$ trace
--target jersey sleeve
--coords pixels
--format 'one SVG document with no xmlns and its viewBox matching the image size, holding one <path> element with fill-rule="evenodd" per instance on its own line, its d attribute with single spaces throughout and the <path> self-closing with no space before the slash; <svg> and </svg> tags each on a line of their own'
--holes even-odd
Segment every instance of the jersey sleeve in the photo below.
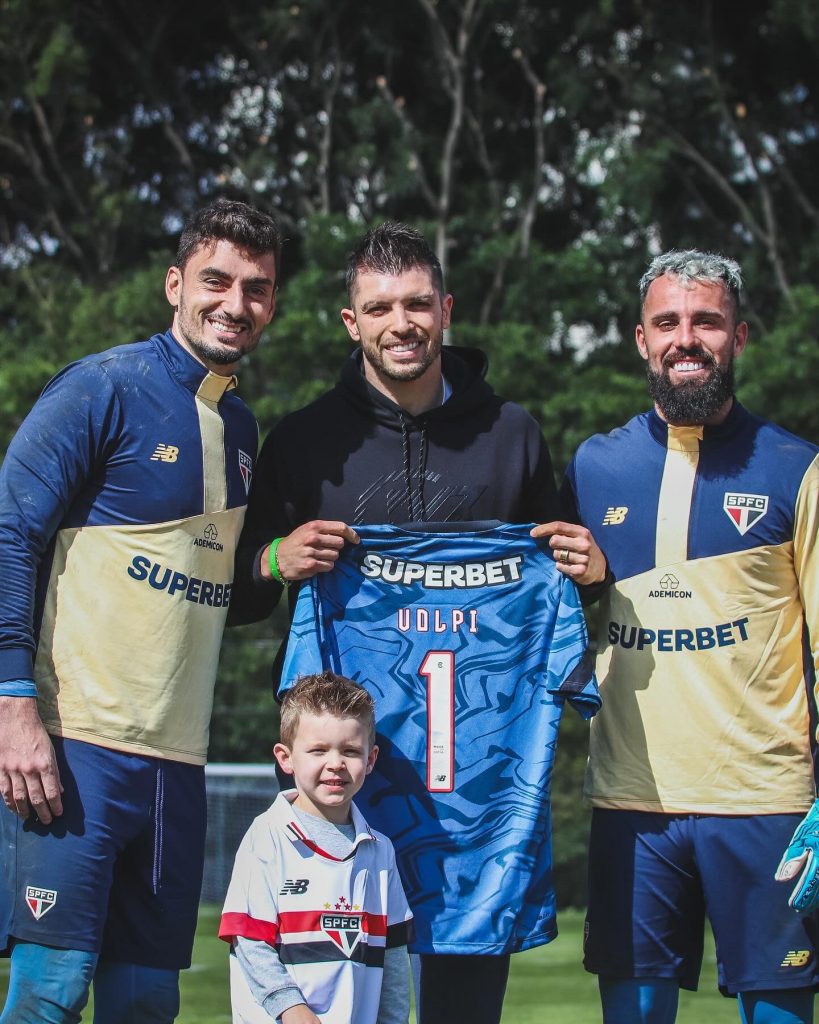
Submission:
<svg viewBox="0 0 819 1024">
<path fill-rule="evenodd" d="M 220 938 L 228 942 L 239 936 L 265 942 L 272 946 L 278 942 L 280 932 L 278 909 L 276 896 L 278 876 L 276 858 L 269 844 L 264 844 L 264 831 L 258 818 L 245 835 L 237 852 L 221 918 L 218 934 Z"/>
<path fill-rule="evenodd" d="M 409 955 L 406 947 L 396 947 L 385 950 L 382 984 L 376 1024 L 407 1024 L 410 1012 L 410 986 L 409 981 L 411 974 Z"/>
<path fill-rule="evenodd" d="M 406 945 L 414 938 L 413 917 L 406 898 L 396 862 L 394 850 L 390 842 L 390 861 L 388 887 L 388 904 L 386 945 L 388 949 Z"/>
<path fill-rule="evenodd" d="M 35 646 L 34 623 L 38 572 L 51 543 L 74 498 L 109 456 L 114 438 L 120 429 L 121 410 L 114 386 L 99 363 L 83 361 L 67 367 L 49 383 L 10 444 L 0 472 L 0 579 L 0 680 L 32 677 Z"/>
<path fill-rule="evenodd" d="M 799 587 L 801 602 L 804 612 L 812 661 L 814 685 L 819 667 L 819 455 L 807 469 L 797 496 L 794 521 L 794 568 Z"/>
<path fill-rule="evenodd" d="M 585 718 L 590 718 L 599 710 L 601 703 L 592 657 L 588 648 L 588 635 L 577 589 L 573 582 L 565 577 L 561 577 L 559 598 L 549 656 L 547 685 L 549 692 L 566 700 Z"/>
<path fill-rule="evenodd" d="M 318 579 L 314 577 L 300 587 L 286 649 L 278 694 L 280 698 L 302 676 L 318 672 L 331 667 L 326 661 L 326 645 L 324 641 L 323 619 L 321 613 Z"/>
<path fill-rule="evenodd" d="M 303 994 L 291 977 L 282 963 L 277 950 L 266 942 L 247 939 L 242 936 L 236 936 L 233 946 L 233 952 L 244 980 L 253 998 L 266 1012 L 272 1018 L 279 1018 L 286 1009 L 306 1002 Z M 231 987 L 233 997 L 237 987 L 234 981 Z"/>
</svg>

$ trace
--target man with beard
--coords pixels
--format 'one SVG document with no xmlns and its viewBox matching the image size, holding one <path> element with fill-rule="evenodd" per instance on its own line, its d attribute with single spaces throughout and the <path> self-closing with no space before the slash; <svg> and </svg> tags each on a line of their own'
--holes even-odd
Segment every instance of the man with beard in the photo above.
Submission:
<svg viewBox="0 0 819 1024">
<path fill-rule="evenodd" d="M 259 432 L 249 409 L 232 393 L 238 361 L 254 349 L 275 311 L 280 234 L 273 219 L 241 203 L 224 200 L 201 210 L 183 230 L 176 261 L 166 274 L 166 297 L 175 310 L 171 329 L 146 340 L 88 356 L 62 370 L 47 386 L 8 449 L 0 476 L 0 789 L 5 807 L 0 808 L 0 948 L 11 954 L 11 977 L 2 1022 L 77 1022 L 94 980 L 95 1020 L 109 1024 L 170 1023 L 179 1011 L 178 972 L 190 964 L 204 858 L 205 818 L 204 772 L 214 679 Z"/>
<path fill-rule="evenodd" d="M 808 860 L 808 888 L 819 868 L 807 855 L 816 845 L 813 766 L 816 713 L 813 690 L 819 645 L 819 564 L 816 547 L 819 472 L 816 447 L 747 412 L 733 396 L 733 363 L 745 347 L 749 329 L 740 316 L 741 278 L 738 264 L 713 253 L 669 252 L 654 259 L 640 283 L 642 314 L 635 341 L 646 366 L 654 408 L 611 433 L 593 437 L 580 447 L 566 474 L 565 493 L 606 554 L 615 579 L 600 604 L 597 669 L 604 709 L 592 725 L 586 792 L 593 806 L 585 967 L 598 974 L 605 1024 L 670 1024 L 676 1017 L 679 988 L 696 989 L 702 955 L 704 916 L 710 919 L 716 939 L 720 989 L 737 997 L 741 1020 L 755 1024 L 812 1021 L 813 989 L 819 979 L 812 917 L 795 913 L 774 877 L 784 848 L 807 810 L 809 814 L 783 860 L 777 877 L 793 878 Z M 810 910 L 801 881 L 792 895 L 793 906 Z"/>
<path fill-rule="evenodd" d="M 350 256 L 347 268 L 348 305 L 340 314 L 356 349 L 343 368 L 337 387 L 306 407 L 284 418 L 267 438 L 260 455 L 237 564 L 237 579 L 231 602 L 231 622 L 248 622 L 268 615 L 286 585 L 332 569 L 345 542 L 356 543 L 355 525 L 493 520 L 544 523 L 561 572 L 583 585 L 603 580 L 606 561 L 584 528 L 560 522 L 549 452 L 535 421 L 520 407 L 497 396 L 485 381 L 486 359 L 478 350 L 442 345 L 444 330 L 449 327 L 454 298 L 445 292 L 440 263 L 422 236 L 406 225 L 388 222 L 370 231 Z M 494 949 L 492 955 L 474 955 L 474 945 L 445 940 L 440 947 L 421 949 L 420 1019 L 425 1024 L 461 1020 L 476 1024 L 496 1024 L 500 1019 L 512 944 L 493 935 L 480 935 L 481 950 Z M 414 769 L 397 751 L 392 762 L 409 787 L 413 785 Z M 548 941 L 551 936 L 527 936 L 526 946 Z M 487 777 L 491 776 L 491 751 L 487 749 Z M 413 907 L 417 919 L 426 909 Z"/>
</svg>

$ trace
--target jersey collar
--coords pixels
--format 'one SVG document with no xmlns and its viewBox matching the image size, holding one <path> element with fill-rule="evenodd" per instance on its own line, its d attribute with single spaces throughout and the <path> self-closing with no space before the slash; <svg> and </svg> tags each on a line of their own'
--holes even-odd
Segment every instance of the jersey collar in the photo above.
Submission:
<svg viewBox="0 0 819 1024">
<path fill-rule="evenodd" d="M 285 832 L 294 844 L 301 843 L 314 853 L 332 861 L 339 861 L 343 858 L 335 857 L 325 851 L 306 833 L 302 824 L 296 820 L 291 812 L 291 807 L 298 795 L 296 790 L 289 790 L 279 793 L 272 807 L 275 824 L 283 828 Z M 370 829 L 355 803 L 351 804 L 352 822 L 355 827 L 356 834 L 351 852 L 345 860 L 353 857 L 362 842 L 375 841 L 376 837 Z"/>
<path fill-rule="evenodd" d="M 700 436 L 704 441 L 719 444 L 733 437 L 746 423 L 749 417 L 747 410 L 734 398 L 732 406 L 725 420 L 717 425 L 704 425 L 693 428 L 671 428 L 671 432 L 678 434 L 683 431 L 697 430 L 702 432 Z M 649 430 L 654 439 L 663 446 L 667 446 L 669 442 L 669 424 L 658 415 L 653 407 L 647 414 L 647 419 Z"/>
<path fill-rule="evenodd" d="M 208 401 L 218 402 L 226 392 L 236 388 L 238 383 L 236 376 L 223 376 L 210 371 L 191 355 L 175 337 L 170 329 L 163 334 L 157 335 L 153 339 L 171 373 L 184 387 Z"/>
</svg>

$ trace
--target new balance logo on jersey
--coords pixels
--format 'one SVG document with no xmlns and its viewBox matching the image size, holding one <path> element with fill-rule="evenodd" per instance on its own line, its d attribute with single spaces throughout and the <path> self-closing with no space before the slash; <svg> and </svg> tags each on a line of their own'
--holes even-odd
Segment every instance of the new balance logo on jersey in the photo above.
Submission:
<svg viewBox="0 0 819 1024">
<path fill-rule="evenodd" d="M 56 890 L 45 889 L 32 886 L 26 887 L 26 902 L 33 915 L 36 920 L 40 920 L 56 903 L 58 894 Z"/>
<path fill-rule="evenodd" d="M 621 506 L 617 507 L 609 507 L 602 522 L 602 525 L 619 525 L 623 523 L 628 513 L 628 507 Z"/>
<path fill-rule="evenodd" d="M 806 949 L 804 950 L 790 950 L 783 959 L 780 966 L 784 968 L 804 967 L 808 964 L 811 958 L 811 951 Z"/>
<path fill-rule="evenodd" d="M 155 451 L 150 458 L 151 461 L 161 461 L 167 463 L 174 463 L 178 460 L 179 449 L 177 446 L 160 443 L 156 447 Z"/>
<path fill-rule="evenodd" d="M 238 452 L 239 467 L 242 477 L 246 493 L 249 493 L 252 478 L 253 462 L 249 455 L 240 449 Z"/>
<path fill-rule="evenodd" d="M 723 508 L 742 536 L 746 533 L 767 513 L 769 500 L 767 495 L 746 494 L 726 492 L 724 496 Z"/>
<path fill-rule="evenodd" d="M 286 879 L 279 892 L 280 896 L 289 895 L 302 895 L 308 891 L 309 879 Z"/>
</svg>

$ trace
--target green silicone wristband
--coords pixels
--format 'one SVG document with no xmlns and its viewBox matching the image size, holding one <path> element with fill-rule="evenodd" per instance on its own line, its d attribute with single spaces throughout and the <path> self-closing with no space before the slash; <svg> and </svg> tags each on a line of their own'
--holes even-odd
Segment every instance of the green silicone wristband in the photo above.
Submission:
<svg viewBox="0 0 819 1024">
<path fill-rule="evenodd" d="M 278 561 L 278 546 L 284 538 L 280 537 L 272 541 L 269 548 L 268 562 L 271 573 L 274 579 L 283 586 L 289 586 L 291 581 L 285 578 L 282 573 Z"/>
</svg>

